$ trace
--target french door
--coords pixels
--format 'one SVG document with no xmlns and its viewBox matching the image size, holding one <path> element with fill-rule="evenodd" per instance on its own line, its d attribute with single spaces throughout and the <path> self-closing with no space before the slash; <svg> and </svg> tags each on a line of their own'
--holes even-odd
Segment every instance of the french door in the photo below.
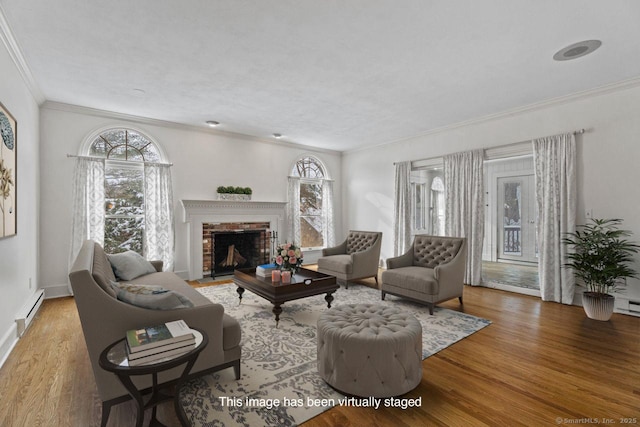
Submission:
<svg viewBox="0 0 640 427">
<path fill-rule="evenodd" d="M 531 263 L 537 263 L 535 200 L 535 186 L 533 173 L 517 175 L 497 177 L 497 193 L 498 197 L 497 212 L 497 260 L 517 261 Z"/>
</svg>

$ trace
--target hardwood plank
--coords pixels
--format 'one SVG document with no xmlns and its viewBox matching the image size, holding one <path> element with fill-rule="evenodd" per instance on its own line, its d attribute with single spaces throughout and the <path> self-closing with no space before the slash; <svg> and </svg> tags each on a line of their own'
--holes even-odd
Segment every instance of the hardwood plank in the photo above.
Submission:
<svg viewBox="0 0 640 427">
<path fill-rule="evenodd" d="M 598 322 L 585 318 L 582 308 L 546 302 L 533 297 L 484 288 L 465 287 L 463 307 L 455 299 L 439 305 L 492 320 L 493 324 L 423 361 L 423 377 L 419 386 L 403 397 L 422 398 L 422 407 L 404 410 L 397 408 L 372 409 L 351 407 L 335 407 L 304 423 L 304 427 L 350 426 L 433 426 L 556 425 L 556 418 L 613 418 L 618 425 L 620 418 L 640 417 L 640 318 L 614 314 L 610 322 Z M 34 322 L 0 370 L 0 426 L 100 426 L 101 408 L 76 309 L 72 297 L 45 301 Z M 134 425 L 133 403 L 127 402 L 113 407 L 108 427 Z M 170 402 L 159 406 L 158 417 L 169 426 L 179 426 Z M 375 287 L 372 278 L 362 282 Z"/>
</svg>

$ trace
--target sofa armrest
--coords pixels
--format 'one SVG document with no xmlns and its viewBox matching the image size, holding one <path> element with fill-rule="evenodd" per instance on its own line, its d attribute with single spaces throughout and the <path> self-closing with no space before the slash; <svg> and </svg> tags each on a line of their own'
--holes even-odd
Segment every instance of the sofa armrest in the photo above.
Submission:
<svg viewBox="0 0 640 427">
<path fill-rule="evenodd" d="M 163 271 L 163 261 L 161 260 L 152 260 L 151 263 L 158 273 Z"/>
<path fill-rule="evenodd" d="M 131 305 L 118 300 L 104 292 L 94 281 L 90 272 L 86 270 L 71 271 L 70 278 L 87 348 L 100 394 L 103 401 L 126 395 L 126 389 L 122 386 L 114 375 L 100 368 L 98 361 L 101 351 L 115 341 L 123 338 L 127 330 L 182 319 L 190 326 L 196 327 L 206 332 L 209 339 L 209 344 L 197 360 L 193 373 L 224 363 L 225 357 L 223 347 L 223 324 L 224 306 L 214 303 L 181 309 L 169 310 L 152 310 Z M 168 371 L 161 382 L 171 379 L 178 371 Z"/>
<path fill-rule="evenodd" d="M 412 266 L 413 264 L 413 258 L 414 246 L 412 245 L 407 252 L 399 256 L 386 259 L 387 268 L 388 270 L 393 269 Z"/>
<path fill-rule="evenodd" d="M 342 243 L 338 245 L 333 247 L 323 248 L 322 251 L 322 256 L 329 256 L 342 254 L 346 254 L 347 242 L 346 238 Z"/>
<path fill-rule="evenodd" d="M 436 266 L 434 270 L 435 279 L 439 282 L 441 286 L 454 285 L 462 286 L 464 283 L 464 276 L 466 268 L 466 240 L 461 246 L 457 254 L 447 262 Z"/>
<path fill-rule="evenodd" d="M 353 259 L 353 263 L 365 263 L 374 262 L 378 266 L 378 255 L 380 252 L 380 248 L 377 247 L 377 245 L 372 245 L 363 251 L 351 253 L 351 259 Z"/>
</svg>

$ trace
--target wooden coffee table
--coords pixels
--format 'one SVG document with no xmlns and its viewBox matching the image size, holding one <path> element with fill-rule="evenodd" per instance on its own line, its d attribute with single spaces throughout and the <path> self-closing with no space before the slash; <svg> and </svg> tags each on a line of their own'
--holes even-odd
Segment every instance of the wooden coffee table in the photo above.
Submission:
<svg viewBox="0 0 640 427">
<path fill-rule="evenodd" d="M 334 298 L 332 295 L 339 287 L 335 277 L 304 268 L 300 268 L 296 274 L 292 276 L 291 284 L 284 284 L 281 282 L 272 282 L 271 277 L 266 277 L 256 276 L 254 267 L 249 269 L 236 269 L 234 273 L 234 282 L 237 286 L 237 291 L 241 302 L 243 293 L 246 289 L 257 295 L 262 297 L 270 302 L 274 305 L 272 312 L 275 314 L 276 328 L 278 325 L 279 317 L 282 312 L 281 306 L 284 302 L 308 297 L 326 293 L 325 299 L 329 309 Z"/>
</svg>

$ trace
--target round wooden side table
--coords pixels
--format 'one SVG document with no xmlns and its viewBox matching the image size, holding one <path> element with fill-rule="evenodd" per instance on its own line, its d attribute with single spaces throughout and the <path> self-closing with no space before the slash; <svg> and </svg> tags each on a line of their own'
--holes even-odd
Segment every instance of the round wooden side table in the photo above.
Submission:
<svg viewBox="0 0 640 427">
<path fill-rule="evenodd" d="M 152 416 L 149 426 L 165 426 L 156 417 L 156 406 L 163 402 L 173 399 L 177 416 L 183 426 L 188 426 L 179 401 L 179 392 L 182 384 L 188 376 L 200 353 L 208 343 L 208 338 L 205 332 L 196 328 L 192 328 L 196 340 L 195 347 L 186 353 L 141 365 L 129 366 L 126 348 L 126 339 L 124 338 L 113 343 L 103 350 L 99 358 L 99 363 L 102 368 L 116 375 L 136 403 L 137 407 L 136 427 L 142 427 L 144 420 L 144 411 L 152 407 Z M 158 373 L 184 364 L 186 365 L 176 384 L 174 396 L 162 392 L 163 386 L 159 385 L 157 378 Z M 131 378 L 140 375 L 152 375 L 151 393 L 146 402 L 141 391 L 136 387 Z"/>
</svg>

